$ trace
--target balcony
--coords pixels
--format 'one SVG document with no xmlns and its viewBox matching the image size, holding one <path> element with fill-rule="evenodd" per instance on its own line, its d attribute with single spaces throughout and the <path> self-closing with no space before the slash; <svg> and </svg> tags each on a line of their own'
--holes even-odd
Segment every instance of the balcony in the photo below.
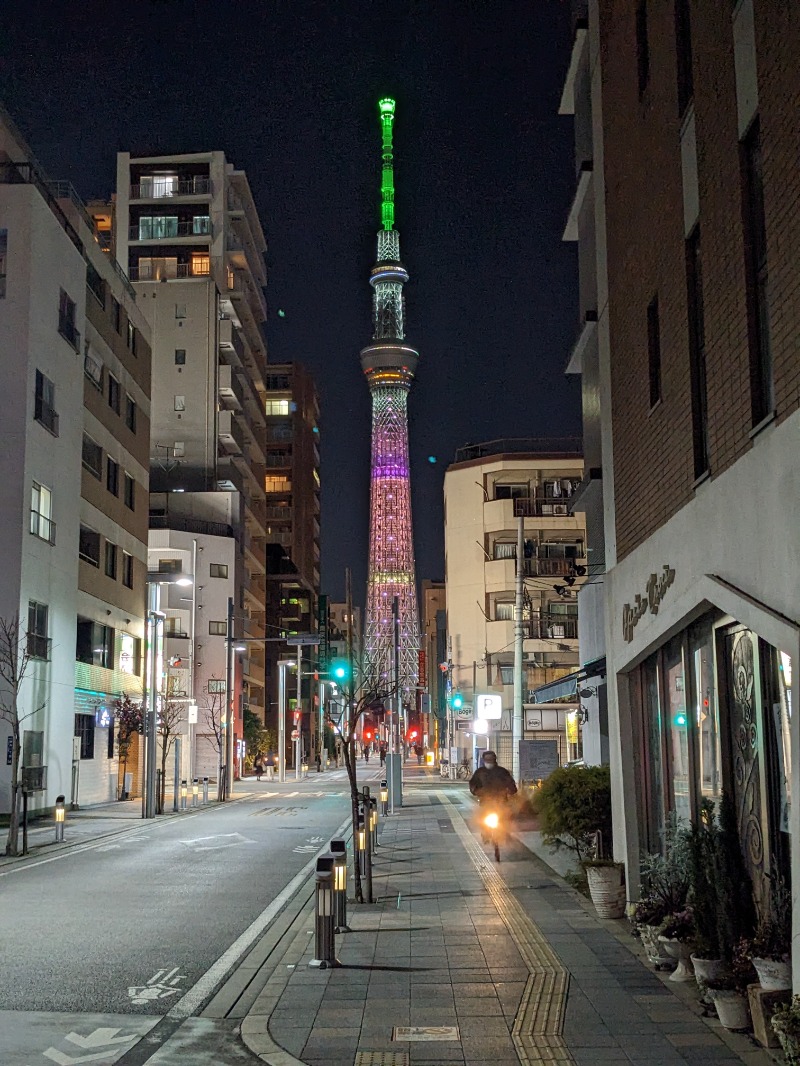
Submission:
<svg viewBox="0 0 800 1066">
<path fill-rule="evenodd" d="M 194 279 L 207 279 L 212 273 L 216 260 L 204 255 L 194 261 L 186 262 L 178 262 L 176 257 L 147 257 L 130 266 L 130 279 L 137 282 Z"/>
<path fill-rule="evenodd" d="M 218 372 L 218 396 L 226 405 L 229 409 L 241 411 L 244 402 L 242 386 L 239 377 L 235 373 L 230 365 L 220 365 Z"/>
<path fill-rule="evenodd" d="M 529 652 L 550 651 L 554 650 L 554 642 L 567 641 L 577 641 L 578 616 L 550 615 L 525 619 L 523 635 L 525 650 Z M 515 637 L 515 622 L 510 619 L 498 619 L 487 622 L 487 647 L 490 652 L 495 653 L 512 649 Z"/>
<path fill-rule="evenodd" d="M 179 221 L 175 219 L 141 219 L 139 224 L 131 225 L 129 229 L 129 242 L 146 242 L 168 240 L 178 238 L 206 238 L 211 239 L 213 235 L 213 229 L 209 218 L 203 216 L 187 221 Z M 148 221 L 152 222 L 167 223 L 156 225 L 142 225 Z"/>
<path fill-rule="evenodd" d="M 268 469 L 283 469 L 290 470 L 292 466 L 292 454 L 284 452 L 271 452 L 266 454 L 266 465 Z"/>
<path fill-rule="evenodd" d="M 244 441 L 240 424 L 232 411 L 218 411 L 218 440 L 225 455 L 242 455 L 244 451 Z"/>
<path fill-rule="evenodd" d="M 169 175 L 141 179 L 138 183 L 130 184 L 130 200 L 152 200 L 173 199 L 177 197 L 191 197 L 196 196 L 209 197 L 213 195 L 213 184 L 208 177 L 198 177 L 182 180 Z"/>
</svg>

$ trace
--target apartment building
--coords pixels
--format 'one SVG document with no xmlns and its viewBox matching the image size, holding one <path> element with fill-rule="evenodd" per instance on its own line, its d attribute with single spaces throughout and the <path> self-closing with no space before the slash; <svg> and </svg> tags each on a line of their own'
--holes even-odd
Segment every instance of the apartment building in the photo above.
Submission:
<svg viewBox="0 0 800 1066">
<path fill-rule="evenodd" d="M 127 278 L 104 252 L 90 216 L 69 184 L 49 182 L 8 115 L 0 112 L 0 243 L 2 250 L 0 297 L 0 337 L 7 356 L 0 364 L 4 443 L 0 456 L 1 535 L 5 577 L 0 587 L 0 617 L 8 621 L 18 617 L 29 662 L 20 692 L 21 777 L 32 811 L 51 808 L 59 794 L 80 805 L 116 799 L 123 791 L 138 792 L 140 773 L 136 740 L 122 768 L 131 774 L 127 787 L 120 768 L 116 701 L 125 695 L 140 700 L 142 688 L 146 568 L 150 381 L 150 328 Z M 13 740 L 4 721 L 7 757 L 0 772 L 0 810 L 9 810 Z"/>
<path fill-rule="evenodd" d="M 267 594 L 270 635 L 307 633 L 315 630 L 320 582 L 320 436 L 319 404 L 313 378 L 300 363 L 270 364 L 266 380 L 267 466 Z M 305 750 L 315 753 L 318 743 L 318 716 L 314 712 L 313 664 L 316 660 L 316 649 L 306 646 L 306 677 L 301 679 L 302 690 L 300 727 L 304 736 Z M 267 645 L 267 726 L 277 729 L 278 685 L 278 659 L 296 655 L 296 649 L 274 642 Z"/>
<path fill-rule="evenodd" d="M 474 696 L 483 693 L 502 694 L 502 717 L 493 726 L 489 740 L 503 764 L 511 766 L 511 715 L 513 707 L 515 588 L 519 521 L 524 523 L 524 664 L 523 669 L 524 739 L 556 739 L 561 762 L 577 756 L 580 742 L 576 701 L 537 703 L 535 690 L 578 669 L 578 608 L 576 595 L 587 569 L 585 531 L 582 516 L 570 512 L 570 498 L 584 476 L 579 440 L 546 441 L 524 440 L 494 441 L 460 449 L 445 474 L 445 572 L 448 655 L 452 691 L 461 694 L 463 716 L 455 736 L 462 755 L 471 753 Z"/>
<path fill-rule="evenodd" d="M 116 257 L 132 279 L 139 303 L 152 327 L 154 396 L 150 448 L 151 499 L 152 555 L 158 562 L 162 548 L 175 547 L 175 558 L 188 562 L 188 552 L 201 549 L 226 569 L 226 578 L 214 578 L 215 600 L 223 588 L 234 604 L 233 637 L 244 651 L 236 653 L 231 698 L 238 753 L 245 705 L 263 720 L 265 714 L 266 554 L 267 525 L 265 495 L 266 464 L 265 409 L 266 346 L 262 328 L 266 317 L 265 239 L 245 174 L 218 152 L 138 158 L 119 153 L 114 217 Z M 218 655 L 209 648 L 226 640 L 221 625 L 228 615 L 208 617 L 206 603 L 197 595 L 191 621 L 183 606 L 174 605 L 177 633 L 168 634 L 168 649 L 190 664 L 195 676 L 183 686 L 199 701 L 219 693 L 208 691 L 210 681 L 218 689 Z M 209 761 L 207 738 L 195 744 L 192 766 Z M 235 543 L 223 549 L 207 538 L 228 537 Z M 162 532 L 174 532 L 165 545 Z M 192 568 L 198 582 L 205 575 Z"/>
<path fill-rule="evenodd" d="M 589 3 L 579 10 L 567 88 L 585 147 L 595 212 L 574 206 L 582 267 L 603 247 L 597 299 L 599 361 L 585 361 L 584 393 L 601 401 L 583 404 L 587 438 L 602 440 L 602 518 L 593 513 L 589 523 L 605 531 L 605 648 L 616 849 L 635 899 L 641 850 L 658 850 L 667 818 L 695 819 L 703 799 L 717 802 L 724 790 L 734 798 L 743 851 L 759 902 L 764 900 L 775 867 L 800 880 L 799 805 L 788 802 L 799 759 L 790 709 L 798 707 L 800 644 L 796 507 L 800 434 L 800 365 L 796 344 L 800 306 L 796 280 L 800 193 L 796 115 L 800 104 L 800 29 L 790 5 L 741 0 L 734 4 Z M 800 986 L 800 958 L 794 955 L 794 982 Z"/>
</svg>

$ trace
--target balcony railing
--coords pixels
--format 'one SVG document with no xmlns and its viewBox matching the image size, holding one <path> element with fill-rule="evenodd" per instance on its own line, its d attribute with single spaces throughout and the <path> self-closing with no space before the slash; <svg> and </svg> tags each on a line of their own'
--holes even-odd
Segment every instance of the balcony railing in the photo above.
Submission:
<svg viewBox="0 0 800 1066">
<path fill-rule="evenodd" d="M 564 438 L 505 438 L 473 445 L 466 445 L 456 451 L 454 462 L 459 463 L 509 453 L 527 453 L 543 457 L 580 459 L 582 455 L 582 438 L 566 437 Z"/>
<path fill-rule="evenodd" d="M 59 418 L 55 409 L 40 396 L 36 396 L 35 401 L 34 418 L 55 437 L 59 437 Z"/>
<path fill-rule="evenodd" d="M 206 195 L 213 195 L 213 185 L 210 179 L 206 177 L 197 177 L 184 180 L 173 179 L 165 176 L 161 178 L 157 177 L 149 180 L 144 180 L 130 185 L 130 199 L 161 199 L 179 196 Z"/>
<path fill-rule="evenodd" d="M 188 221 L 177 221 L 157 226 L 145 226 L 138 224 L 129 227 L 129 241 L 159 241 L 177 237 L 185 237 L 189 236 L 206 237 L 212 236 L 212 226 L 209 218 L 205 218 Z M 142 222 L 150 221 L 144 218 Z"/>
<path fill-rule="evenodd" d="M 534 498 L 514 498 L 514 517 L 541 517 L 566 516 L 570 515 L 569 497 L 556 498 L 548 497 L 538 497 Z"/>
<path fill-rule="evenodd" d="M 209 259 L 199 262 L 178 263 L 173 259 L 166 257 L 149 260 L 145 260 L 131 266 L 130 275 L 132 281 L 153 281 L 208 277 L 212 271 L 213 264 Z"/>
<path fill-rule="evenodd" d="M 32 509 L 31 511 L 30 532 L 34 535 L 52 545 L 56 544 L 56 523 L 49 518 Z"/>
</svg>

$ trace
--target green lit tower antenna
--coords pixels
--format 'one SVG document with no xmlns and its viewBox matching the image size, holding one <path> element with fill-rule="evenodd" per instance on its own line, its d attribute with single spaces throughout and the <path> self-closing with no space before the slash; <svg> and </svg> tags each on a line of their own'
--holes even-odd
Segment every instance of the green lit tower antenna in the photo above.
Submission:
<svg viewBox="0 0 800 1066">
<path fill-rule="evenodd" d="M 372 430 L 369 562 L 365 631 L 365 674 L 376 689 L 392 689 L 394 677 L 395 598 L 399 631 L 399 680 L 402 702 L 406 707 L 414 704 L 418 672 L 418 654 L 420 646 L 411 507 L 407 411 L 407 399 L 416 371 L 420 354 L 405 342 L 405 312 L 403 288 L 409 276 L 400 259 L 399 234 L 394 228 L 394 187 L 393 132 L 395 100 L 383 97 L 378 104 L 382 137 L 381 206 L 381 228 L 377 237 L 377 261 L 369 276 L 373 292 L 373 341 L 361 351 L 361 363 L 372 397 Z"/>
</svg>

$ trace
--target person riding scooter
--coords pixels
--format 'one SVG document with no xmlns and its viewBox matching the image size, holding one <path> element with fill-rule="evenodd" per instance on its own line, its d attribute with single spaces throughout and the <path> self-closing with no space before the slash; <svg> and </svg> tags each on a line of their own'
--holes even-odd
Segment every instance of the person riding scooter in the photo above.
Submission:
<svg viewBox="0 0 800 1066">
<path fill-rule="evenodd" d="M 488 750 L 482 753 L 481 765 L 475 772 L 469 782 L 469 789 L 481 805 L 487 802 L 504 803 L 518 791 L 513 778 L 509 771 L 497 764 L 497 757 L 494 751 Z"/>
</svg>

